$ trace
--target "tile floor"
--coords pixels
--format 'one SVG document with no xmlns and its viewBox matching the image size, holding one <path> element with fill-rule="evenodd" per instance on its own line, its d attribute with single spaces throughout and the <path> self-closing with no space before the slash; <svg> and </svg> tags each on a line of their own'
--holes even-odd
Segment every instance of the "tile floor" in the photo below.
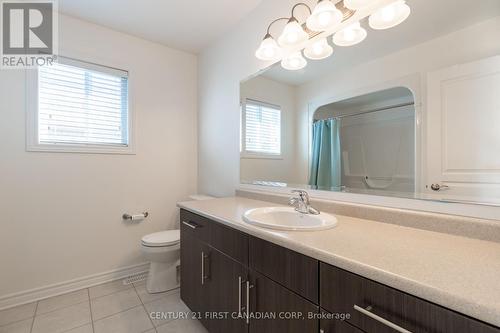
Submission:
<svg viewBox="0 0 500 333">
<path fill-rule="evenodd" d="M 175 313 L 190 311 L 180 299 L 179 289 L 159 294 L 147 294 L 144 281 L 131 285 L 125 285 L 119 280 L 28 304 L 0 311 L 0 333 L 144 333 L 208 333 L 198 321 L 191 319 L 157 319 L 149 314 L 159 312 L 171 312 Z"/>
</svg>

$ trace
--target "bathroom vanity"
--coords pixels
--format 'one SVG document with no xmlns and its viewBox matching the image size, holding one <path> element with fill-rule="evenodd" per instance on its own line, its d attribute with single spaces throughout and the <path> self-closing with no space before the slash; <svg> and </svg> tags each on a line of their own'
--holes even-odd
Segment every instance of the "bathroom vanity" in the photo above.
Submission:
<svg viewBox="0 0 500 333">
<path fill-rule="evenodd" d="M 265 202 L 236 197 L 199 202 L 180 203 L 181 243 L 181 298 L 210 332 L 286 332 L 290 333 L 319 332 L 327 333 L 450 332 L 498 333 L 500 318 L 499 287 L 492 275 L 498 270 L 498 263 L 484 269 L 484 278 L 477 272 L 467 271 L 474 263 L 466 258 L 462 267 L 456 267 L 457 272 L 463 270 L 463 276 L 455 276 L 453 271 L 445 271 L 459 262 L 447 265 L 440 262 L 450 262 L 454 246 L 477 246 L 472 251 L 481 256 L 483 241 L 347 217 L 339 217 L 339 225 L 332 230 L 315 232 L 285 232 L 268 230 L 246 224 L 239 217 L 248 209 L 270 205 Z M 444 257 L 432 259 L 429 250 L 418 251 L 418 242 L 431 248 L 437 245 L 433 242 L 439 242 Z M 493 259 L 500 253 L 500 246 L 496 245 L 488 259 L 478 257 L 478 261 Z M 394 253 L 392 257 L 380 258 L 380 254 L 392 249 Z M 349 239 L 357 230 L 364 230 L 365 234 Z M 371 255 L 374 259 L 372 263 L 366 261 Z M 373 246 L 379 242 L 378 249 Z"/>
</svg>

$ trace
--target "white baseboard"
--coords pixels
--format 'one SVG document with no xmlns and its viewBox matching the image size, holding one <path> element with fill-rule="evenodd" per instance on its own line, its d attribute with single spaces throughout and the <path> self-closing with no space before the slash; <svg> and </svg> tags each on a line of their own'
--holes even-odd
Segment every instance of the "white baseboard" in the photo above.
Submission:
<svg viewBox="0 0 500 333">
<path fill-rule="evenodd" d="M 16 293 L 6 295 L 0 297 L 0 310 L 1 310 L 15 306 L 29 303 L 43 299 L 90 287 L 100 284 L 120 279 L 132 275 L 149 271 L 149 263 L 142 263 L 136 265 L 124 267 L 117 269 L 67 281 L 42 287 Z"/>
</svg>

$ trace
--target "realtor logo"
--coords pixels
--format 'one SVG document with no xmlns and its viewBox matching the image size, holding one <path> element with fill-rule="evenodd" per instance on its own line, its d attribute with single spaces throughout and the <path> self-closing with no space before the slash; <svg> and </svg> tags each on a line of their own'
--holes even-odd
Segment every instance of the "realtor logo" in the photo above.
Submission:
<svg viewBox="0 0 500 333">
<path fill-rule="evenodd" d="M 57 20 L 55 8 L 56 2 L 51 0 L 37 1 L 1 0 L 2 34 L 2 68 L 23 68 L 51 64 L 54 59 L 56 36 Z"/>
</svg>

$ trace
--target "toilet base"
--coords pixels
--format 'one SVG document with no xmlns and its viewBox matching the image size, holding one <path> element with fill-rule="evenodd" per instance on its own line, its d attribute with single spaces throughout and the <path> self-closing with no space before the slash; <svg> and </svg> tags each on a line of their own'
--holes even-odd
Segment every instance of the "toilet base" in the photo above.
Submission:
<svg viewBox="0 0 500 333">
<path fill-rule="evenodd" d="M 178 271 L 179 269 L 180 261 L 178 261 L 173 263 L 151 262 L 149 271 L 146 283 L 146 289 L 148 293 L 159 293 L 174 289 L 180 287 L 180 276 Z"/>
</svg>

